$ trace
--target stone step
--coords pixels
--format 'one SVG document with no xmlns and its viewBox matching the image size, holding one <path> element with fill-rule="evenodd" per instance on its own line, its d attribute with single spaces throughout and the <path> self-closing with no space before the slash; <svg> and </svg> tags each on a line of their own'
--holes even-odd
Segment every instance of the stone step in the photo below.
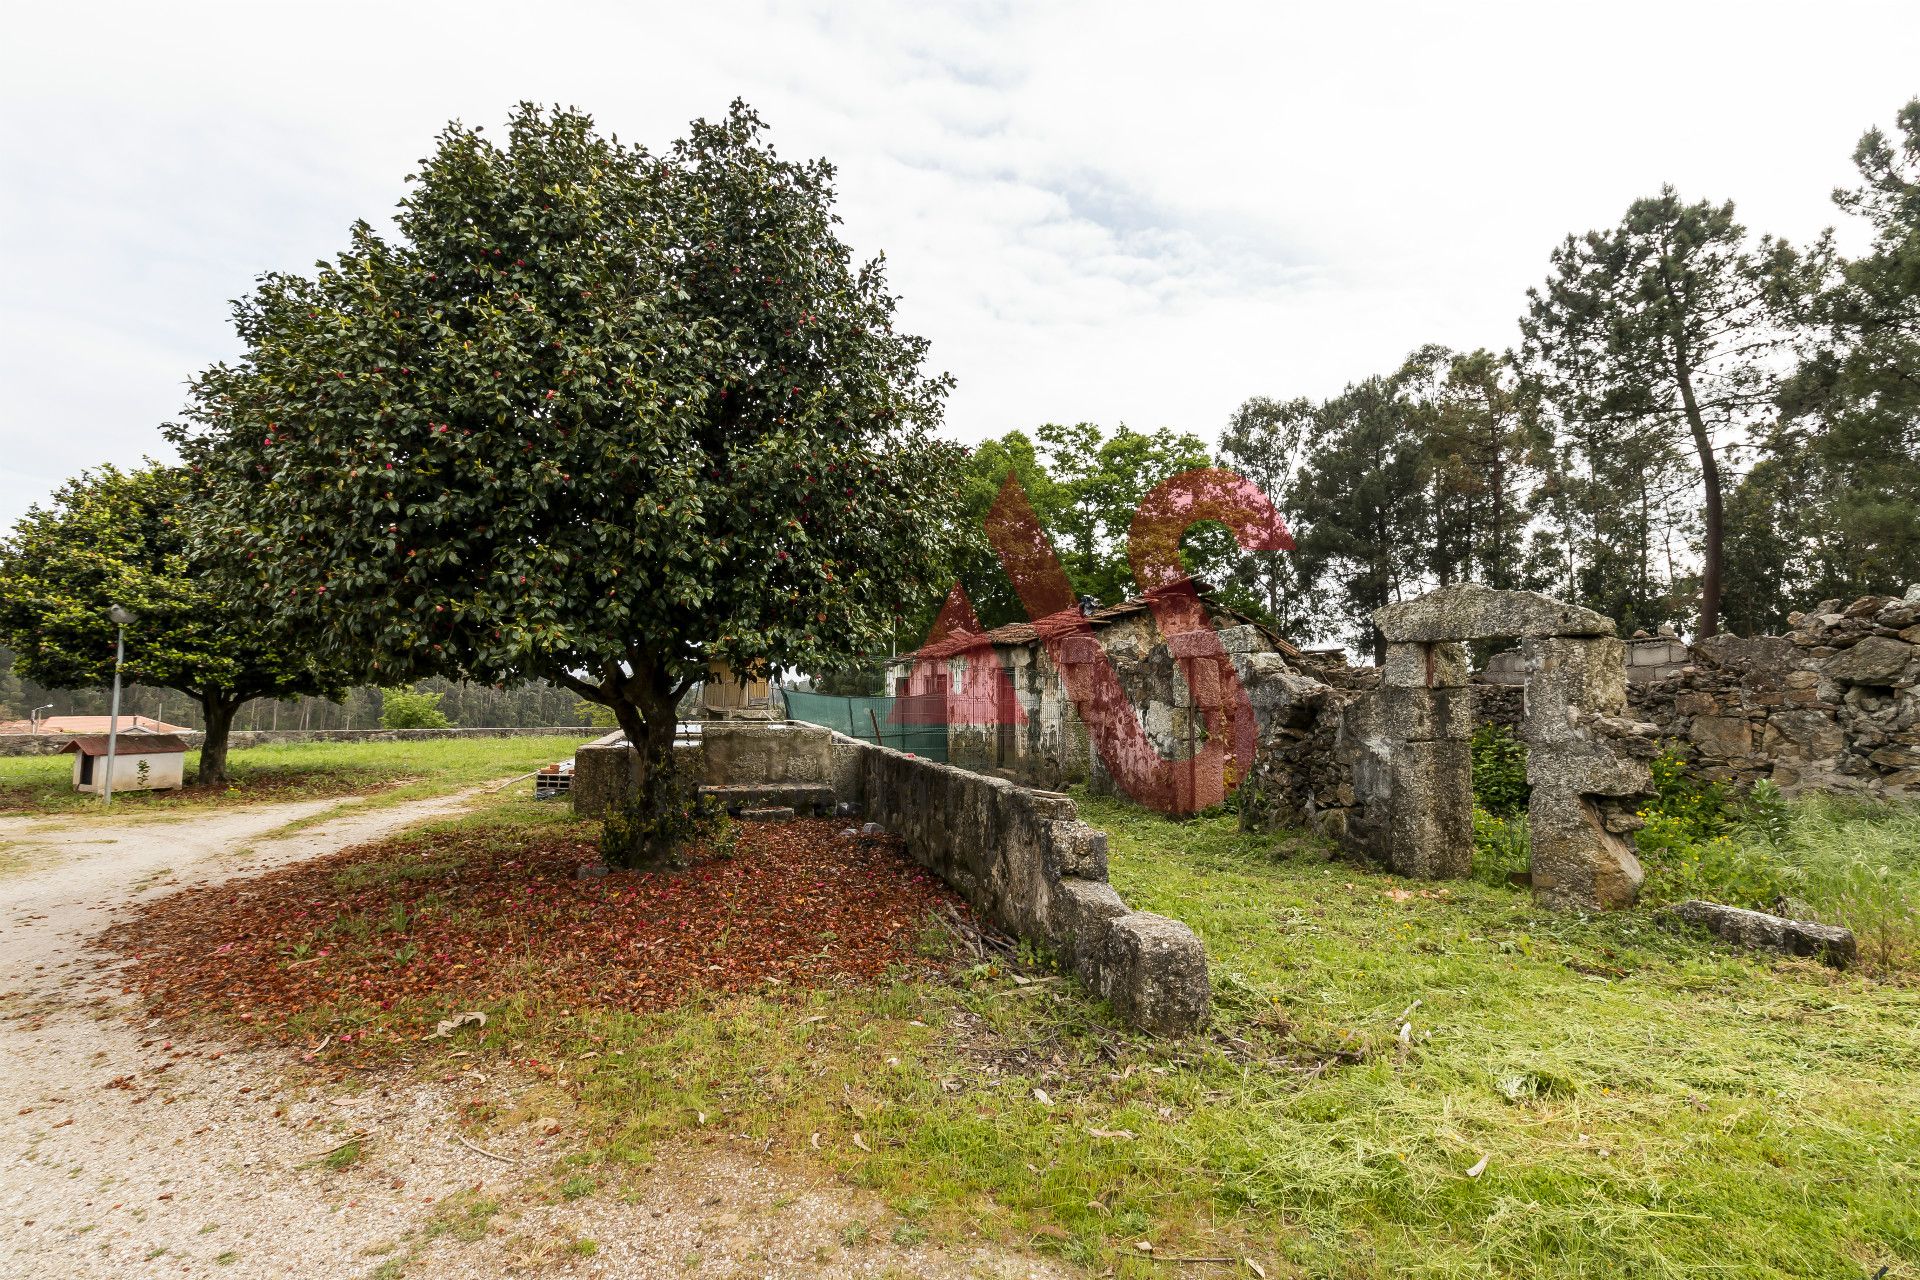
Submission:
<svg viewBox="0 0 1920 1280">
<path fill-rule="evenodd" d="M 787 816 L 802 815 L 812 816 L 829 815 L 835 811 L 835 799 L 831 785 L 811 783 L 769 783 L 765 784 L 740 784 L 706 785 L 699 788 L 701 795 L 714 797 L 731 813 L 744 817 L 747 809 L 772 807 L 792 810 Z"/>
</svg>

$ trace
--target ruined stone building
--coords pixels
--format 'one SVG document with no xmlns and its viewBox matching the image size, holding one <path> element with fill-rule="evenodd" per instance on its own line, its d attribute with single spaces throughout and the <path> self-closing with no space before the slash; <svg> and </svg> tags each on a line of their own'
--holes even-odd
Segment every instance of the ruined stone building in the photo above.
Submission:
<svg viewBox="0 0 1920 1280">
<path fill-rule="evenodd" d="M 1048 616 L 1031 623 L 1014 623 L 979 633 L 960 633 L 904 656 L 888 668 L 890 691 L 944 708 L 949 763 L 1052 790 L 1083 783 L 1099 793 L 1110 790 L 1113 783 L 1092 741 L 1066 673 L 1050 654 L 1050 642 L 1069 662 L 1101 656 L 1111 665 L 1152 746 L 1167 760 L 1191 757 L 1196 741 L 1205 736 L 1206 711 L 1223 707 L 1217 686 L 1192 688 L 1182 657 L 1160 632 L 1149 597 L 1140 596 L 1109 606 Z M 1251 698 L 1262 728 L 1277 699 L 1323 659 L 1307 656 L 1265 626 L 1201 592 L 1207 619 Z M 1082 649 L 1089 641 L 1098 646 L 1099 654 Z"/>
<path fill-rule="evenodd" d="M 1162 634 L 1152 598 L 947 639 L 900 660 L 891 671 L 900 704 L 928 708 L 945 723 L 951 764 L 800 723 L 711 722 L 685 752 L 708 792 L 814 810 L 864 813 L 1003 928 L 1053 948 L 1133 1026 L 1183 1033 L 1204 1024 L 1211 996 L 1204 951 L 1186 925 L 1127 907 L 1107 882 L 1105 836 L 1080 822 L 1064 784 L 1114 785 L 1082 715 L 1093 662 L 1110 664 L 1109 698 L 1125 700 L 1161 761 L 1190 763 L 1207 724 L 1236 737 L 1252 718 L 1251 774 L 1228 787 L 1248 824 L 1305 829 L 1411 877 L 1467 876 L 1473 851 L 1471 735 L 1486 720 L 1508 724 L 1528 746 L 1530 889 L 1542 905 L 1592 910 L 1631 906 L 1643 879 L 1631 837 L 1652 784 L 1649 760 L 1676 743 L 1701 775 L 1740 784 L 1767 777 L 1789 791 L 1838 788 L 1879 795 L 1920 793 L 1920 587 L 1904 597 L 1824 602 L 1783 637 L 1721 637 L 1686 646 L 1673 637 L 1619 638 L 1610 618 L 1539 594 L 1457 584 L 1376 612 L 1387 655 L 1380 668 L 1351 668 L 1335 655 L 1304 653 L 1252 620 L 1202 595 L 1171 637 Z M 631 780 L 630 747 L 609 738 L 577 754 L 574 805 L 585 814 L 618 804 Z M 1519 641 L 1476 676 L 1468 672 L 1468 645 Z"/>
</svg>

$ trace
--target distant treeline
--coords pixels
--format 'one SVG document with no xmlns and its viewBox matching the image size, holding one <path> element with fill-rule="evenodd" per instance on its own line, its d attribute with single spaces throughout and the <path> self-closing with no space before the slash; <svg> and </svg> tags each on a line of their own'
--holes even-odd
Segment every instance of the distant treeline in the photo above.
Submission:
<svg viewBox="0 0 1920 1280">
<path fill-rule="evenodd" d="M 433 678 L 420 681 L 413 687 L 442 695 L 438 709 L 456 725 L 470 728 L 573 727 L 587 723 L 576 694 L 541 682 L 507 690 Z M 310 696 L 276 701 L 261 698 L 242 707 L 233 727 L 243 731 L 275 729 L 367 729 L 380 727 L 383 692 L 374 686 L 354 687 L 340 702 Z M 28 718 L 32 709 L 51 704 L 47 715 L 106 715 L 110 711 L 111 689 L 51 690 L 12 674 L 13 653 L 0 646 L 0 721 Z M 204 728 L 199 705 L 178 691 L 131 684 L 122 690 L 121 715 L 143 716 L 192 729 Z"/>
</svg>

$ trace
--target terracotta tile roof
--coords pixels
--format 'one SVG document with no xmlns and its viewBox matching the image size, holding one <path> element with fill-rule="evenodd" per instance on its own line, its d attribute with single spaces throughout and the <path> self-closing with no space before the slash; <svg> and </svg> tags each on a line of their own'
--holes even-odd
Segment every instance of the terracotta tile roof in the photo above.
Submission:
<svg viewBox="0 0 1920 1280">
<path fill-rule="evenodd" d="M 188 751 L 187 744 L 179 737 L 169 734 L 141 734 L 121 733 L 116 744 L 116 755 L 132 756 L 137 755 L 178 754 Z M 61 750 L 62 754 L 75 752 L 95 757 L 105 757 L 108 749 L 108 737 L 103 734 L 77 737 Z"/>
<path fill-rule="evenodd" d="M 39 721 L 39 733 L 56 735 L 81 734 L 106 734 L 109 730 L 112 717 L 105 715 L 67 715 L 46 717 Z M 189 727 L 176 725 L 141 716 L 121 715 L 118 726 L 120 733 L 183 733 L 194 732 Z M 0 721 L 0 733 L 30 733 L 34 731 L 32 720 Z"/>
<path fill-rule="evenodd" d="M 1023 647 L 1090 626 L 1094 631 L 1151 609 L 1151 596 L 1137 596 L 1083 615 L 1076 609 L 1063 610 L 1034 621 L 1010 623 L 984 632 L 958 633 L 904 655 L 896 661 L 919 661 L 943 659 L 991 647 Z M 1209 613 L 1239 624 L 1254 625 L 1281 656 L 1300 658 L 1300 651 L 1259 621 L 1219 602 L 1202 586 L 1200 595 Z"/>
</svg>

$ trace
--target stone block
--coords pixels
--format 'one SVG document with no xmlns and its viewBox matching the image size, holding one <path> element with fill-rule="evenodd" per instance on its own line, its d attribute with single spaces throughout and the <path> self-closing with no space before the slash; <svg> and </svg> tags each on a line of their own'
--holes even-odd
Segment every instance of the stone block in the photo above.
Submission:
<svg viewBox="0 0 1920 1280">
<path fill-rule="evenodd" d="M 1399 874 L 1420 878 L 1460 878 L 1470 874 L 1472 851 L 1472 785 L 1470 748 L 1464 740 L 1397 743 L 1390 749 L 1387 768 L 1389 790 L 1385 853 L 1389 866 Z"/>
<path fill-rule="evenodd" d="M 1613 636 L 1615 623 L 1598 613 L 1533 592 L 1496 590 L 1475 584 L 1454 584 L 1376 611 L 1372 619 L 1388 642 L 1430 642 L 1554 636 Z"/>
<path fill-rule="evenodd" d="M 1396 685 L 1405 687 L 1428 688 L 1460 686 L 1469 682 L 1464 645 L 1442 641 L 1438 643 L 1389 643 L 1381 670 L 1382 686 Z"/>
<path fill-rule="evenodd" d="M 574 759 L 574 771 L 569 794 L 574 813 L 581 818 L 597 818 L 619 808 L 632 789 L 633 751 L 624 743 L 609 745 L 589 745 L 577 749 Z"/>
<path fill-rule="evenodd" d="M 1258 627 L 1251 624 L 1244 624 L 1221 629 L 1218 633 L 1220 645 L 1229 654 L 1250 654 L 1271 651 L 1272 645 Z"/>
<path fill-rule="evenodd" d="M 1753 748 L 1753 733 L 1745 717 L 1718 715 L 1701 715 L 1694 718 L 1687 735 L 1703 754 L 1712 757 L 1726 759 L 1740 758 L 1750 754 Z"/>
<path fill-rule="evenodd" d="M 1674 699 L 1674 709 L 1676 714 L 1686 716 L 1713 715 L 1719 712 L 1718 702 L 1710 693 L 1690 691 L 1677 694 Z"/>
<path fill-rule="evenodd" d="M 1530 671 L 1524 731 L 1530 741 L 1548 741 L 1565 738 L 1574 719 L 1570 713 L 1576 710 L 1623 716 L 1627 708 L 1623 641 L 1615 639 L 1550 637 L 1523 641 Z"/>
<path fill-rule="evenodd" d="M 1537 902 L 1554 909 L 1614 910 L 1633 905 L 1645 874 L 1627 837 L 1610 830 L 1598 807 L 1580 795 L 1561 790 L 1535 789 L 1530 799 L 1531 883 Z"/>
<path fill-rule="evenodd" d="M 1431 689 L 1386 685 L 1376 692 L 1382 729 L 1396 739 L 1408 742 L 1470 739 L 1477 724 L 1475 690 L 1470 686 L 1443 687 Z"/>
<path fill-rule="evenodd" d="M 1175 659 L 1188 659 L 1209 658 L 1221 651 L 1217 635 L 1209 627 L 1171 634 L 1165 638 L 1168 650 Z"/>
<path fill-rule="evenodd" d="M 1870 753 L 1868 758 L 1874 763 L 1888 768 L 1903 769 L 1920 768 L 1920 748 L 1903 745 L 1895 745 L 1880 748 Z"/>
<path fill-rule="evenodd" d="M 1822 667 L 1822 673 L 1832 680 L 1851 685 L 1889 685 L 1900 679 L 1916 651 L 1914 646 L 1903 641 L 1881 636 L 1867 636 L 1851 647 L 1829 659 Z"/>
<path fill-rule="evenodd" d="M 1670 918 L 1705 928 L 1722 939 L 1741 946 L 1817 958 L 1836 968 L 1847 968 L 1857 957 L 1857 942 L 1848 929 L 1787 918 L 1701 900 L 1687 900 L 1667 910 Z"/>
<path fill-rule="evenodd" d="M 1108 875 L 1107 834 L 1078 821 L 1057 819 L 1048 822 L 1044 828 L 1047 851 L 1057 875 L 1106 882 Z"/>
<path fill-rule="evenodd" d="M 1204 1026 L 1210 1008 L 1210 988 L 1204 952 L 1197 937 L 1183 924 L 1151 913 L 1132 912 L 1108 922 L 1098 988 L 1125 1022 L 1155 1035 L 1182 1035 Z"/>
</svg>

